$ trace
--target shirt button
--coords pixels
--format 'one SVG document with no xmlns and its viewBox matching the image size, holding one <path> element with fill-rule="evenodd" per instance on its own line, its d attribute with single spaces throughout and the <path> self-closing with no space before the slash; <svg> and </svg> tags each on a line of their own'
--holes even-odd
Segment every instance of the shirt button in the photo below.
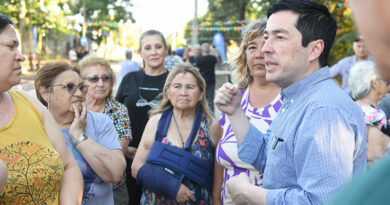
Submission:
<svg viewBox="0 0 390 205">
<path fill-rule="evenodd" d="M 294 102 L 293 98 L 291 101 L 290 99 L 290 103 L 293 103 Z"/>
<path fill-rule="evenodd" d="M 285 109 L 281 109 L 282 112 L 285 112 Z"/>
</svg>

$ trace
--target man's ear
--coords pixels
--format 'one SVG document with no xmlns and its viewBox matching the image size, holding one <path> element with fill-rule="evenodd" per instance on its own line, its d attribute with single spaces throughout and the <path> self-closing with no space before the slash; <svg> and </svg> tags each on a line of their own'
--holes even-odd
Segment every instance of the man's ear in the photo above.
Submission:
<svg viewBox="0 0 390 205">
<path fill-rule="evenodd" d="M 319 58 L 322 53 L 324 49 L 324 41 L 322 39 L 318 39 L 320 40 L 317 40 L 310 42 L 308 46 L 309 50 L 309 61 L 314 61 Z"/>
<path fill-rule="evenodd" d="M 49 96 L 49 88 L 42 86 L 39 88 L 39 92 L 43 99 L 47 102 L 48 102 Z"/>
</svg>

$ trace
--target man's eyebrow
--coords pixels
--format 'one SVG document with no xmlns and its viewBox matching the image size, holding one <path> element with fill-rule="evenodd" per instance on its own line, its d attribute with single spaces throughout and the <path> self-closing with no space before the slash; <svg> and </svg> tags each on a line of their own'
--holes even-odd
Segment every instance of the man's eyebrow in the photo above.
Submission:
<svg viewBox="0 0 390 205">
<path fill-rule="evenodd" d="M 281 33 L 288 34 L 289 32 L 285 29 L 279 28 L 281 29 L 275 29 L 269 32 L 270 31 L 265 30 L 264 33 L 266 34 L 273 33 L 271 34 L 276 34 Z"/>
</svg>

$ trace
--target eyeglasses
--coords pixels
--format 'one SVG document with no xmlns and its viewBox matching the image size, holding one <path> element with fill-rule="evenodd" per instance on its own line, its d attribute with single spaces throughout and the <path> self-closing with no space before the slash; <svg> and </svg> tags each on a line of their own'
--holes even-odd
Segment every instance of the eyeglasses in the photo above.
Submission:
<svg viewBox="0 0 390 205">
<path fill-rule="evenodd" d="M 377 78 L 381 80 L 385 83 L 385 84 L 387 87 L 390 83 L 390 82 L 381 78 Z"/>
<path fill-rule="evenodd" d="M 82 94 L 86 94 L 88 90 L 89 85 L 83 85 L 83 84 L 78 86 L 72 83 L 67 83 L 65 84 L 50 85 L 53 86 L 62 86 L 62 87 L 67 89 L 69 93 L 74 94 L 78 88 L 80 90 Z"/>
<path fill-rule="evenodd" d="M 110 81 L 111 79 L 111 77 L 109 76 L 103 76 L 101 77 L 95 76 L 91 77 L 85 77 L 84 79 L 88 80 L 90 83 L 95 83 L 99 82 L 100 78 L 104 83 Z"/>
<path fill-rule="evenodd" d="M 153 99 L 153 100 L 149 102 L 140 95 L 139 97 L 140 97 L 138 101 L 136 103 L 136 107 L 140 107 L 151 106 L 149 107 L 154 108 L 158 107 L 159 103 L 159 101 L 155 99 Z"/>
</svg>

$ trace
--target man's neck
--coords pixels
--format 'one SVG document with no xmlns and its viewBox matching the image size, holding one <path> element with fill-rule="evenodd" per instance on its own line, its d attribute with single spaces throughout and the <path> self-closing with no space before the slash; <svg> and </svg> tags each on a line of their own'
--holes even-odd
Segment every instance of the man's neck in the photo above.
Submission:
<svg viewBox="0 0 390 205">
<path fill-rule="evenodd" d="M 358 56 L 357 57 L 357 62 L 365 60 L 367 60 L 368 56 L 362 56 L 364 57 Z"/>
</svg>

